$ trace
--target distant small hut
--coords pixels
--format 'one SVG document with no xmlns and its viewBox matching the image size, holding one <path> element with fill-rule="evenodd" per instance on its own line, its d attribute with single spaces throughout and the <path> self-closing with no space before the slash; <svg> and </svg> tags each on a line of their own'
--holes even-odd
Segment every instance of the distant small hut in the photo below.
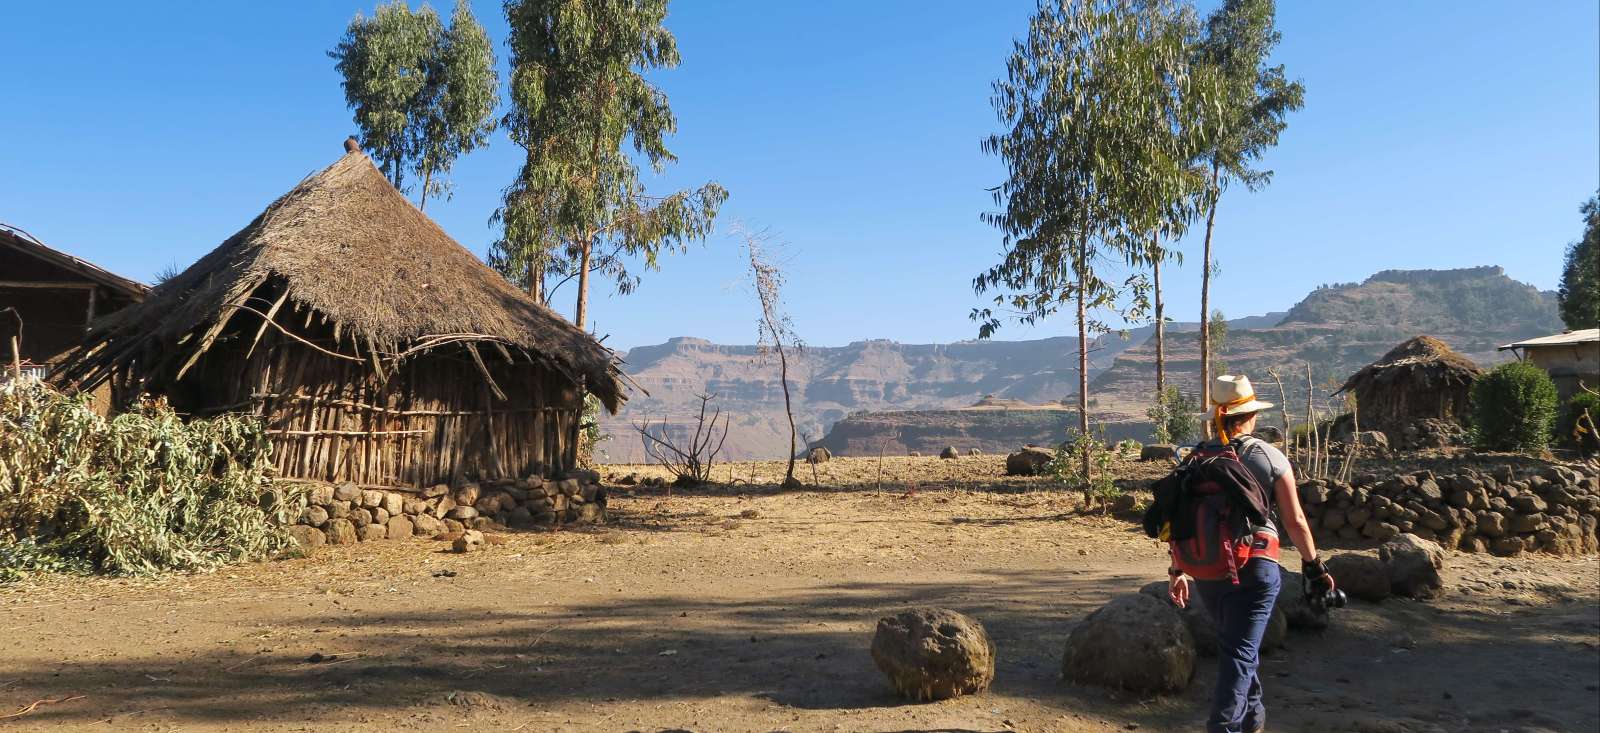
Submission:
<svg viewBox="0 0 1600 733">
<path fill-rule="evenodd" d="M 65 383 L 83 389 L 111 381 L 123 397 L 142 392 L 165 396 L 177 411 L 198 416 L 242 410 L 263 417 L 280 476 L 386 486 L 414 486 L 555 473 L 573 468 L 586 391 L 614 412 L 625 398 L 615 356 L 592 337 L 518 290 L 452 239 L 398 192 L 359 150 L 306 179 L 212 252 L 153 290 L 143 302 L 95 322 L 86 343 L 62 368 Z"/>
<path fill-rule="evenodd" d="M 1356 372 L 1335 394 L 1350 393 L 1356 396 L 1359 422 L 1362 429 L 1397 433 L 1418 420 L 1436 419 L 1460 422 L 1466 416 L 1471 385 L 1483 372 L 1478 366 L 1440 340 L 1429 336 L 1417 336 L 1393 348 L 1378 360 Z"/>
</svg>

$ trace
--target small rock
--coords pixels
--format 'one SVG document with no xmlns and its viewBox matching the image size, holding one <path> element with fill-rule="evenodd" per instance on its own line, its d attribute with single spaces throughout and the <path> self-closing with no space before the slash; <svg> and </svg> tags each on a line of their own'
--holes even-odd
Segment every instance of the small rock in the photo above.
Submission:
<svg viewBox="0 0 1600 733">
<path fill-rule="evenodd" d="M 384 492 L 370 489 L 366 489 L 361 491 L 360 503 L 363 508 L 373 508 L 381 506 L 384 500 Z"/>
<path fill-rule="evenodd" d="M 386 492 L 381 505 L 390 516 L 396 516 L 404 513 L 404 505 L 406 500 L 404 496 L 398 493 Z"/>
<path fill-rule="evenodd" d="M 361 490 L 357 485 L 352 482 L 344 482 L 337 485 L 334 490 L 334 500 L 339 501 L 356 501 L 360 499 L 362 494 Z"/>
<path fill-rule="evenodd" d="M 346 519 L 330 519 L 324 530 L 327 542 L 335 545 L 356 543 L 358 539 L 355 526 Z"/>
<path fill-rule="evenodd" d="M 459 553 L 464 553 L 474 551 L 482 548 L 486 542 L 483 533 L 477 530 L 467 530 L 454 540 L 452 547 L 453 551 Z"/>
<path fill-rule="evenodd" d="M 311 505 L 302 510 L 299 520 L 301 524 L 315 527 L 319 527 L 326 523 L 330 517 L 327 510 L 321 506 Z"/>
<path fill-rule="evenodd" d="M 392 539 L 404 539 L 412 537 L 416 531 L 413 522 L 405 515 L 399 516 L 391 517 L 387 522 L 386 526 L 387 530 L 387 538 Z"/>
</svg>

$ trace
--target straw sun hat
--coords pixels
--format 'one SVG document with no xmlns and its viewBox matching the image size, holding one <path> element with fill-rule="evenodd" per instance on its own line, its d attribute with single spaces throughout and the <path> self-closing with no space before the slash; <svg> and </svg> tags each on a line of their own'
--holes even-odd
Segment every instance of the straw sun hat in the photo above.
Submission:
<svg viewBox="0 0 1600 733">
<path fill-rule="evenodd" d="M 1248 377 L 1241 375 L 1221 375 L 1213 380 L 1211 388 L 1211 399 L 1215 408 L 1219 408 L 1222 415 L 1235 415 L 1255 412 L 1273 407 L 1273 403 L 1257 400 L 1253 387 Z"/>
</svg>

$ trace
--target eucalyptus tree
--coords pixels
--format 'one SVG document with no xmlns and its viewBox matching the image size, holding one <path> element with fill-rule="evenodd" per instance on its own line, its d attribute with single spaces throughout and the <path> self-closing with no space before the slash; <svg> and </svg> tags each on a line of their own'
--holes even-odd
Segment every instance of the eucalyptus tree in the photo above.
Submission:
<svg viewBox="0 0 1600 733">
<path fill-rule="evenodd" d="M 639 177 L 638 155 L 657 172 L 676 159 L 664 142 L 677 128 L 665 94 L 646 79 L 648 71 L 676 67 L 680 58 L 673 35 L 662 25 L 667 11 L 667 0 L 505 0 L 511 58 L 510 109 L 501 120 L 512 140 L 527 151 L 517 177 L 507 189 L 498 219 L 509 226 L 492 256 L 504 269 L 531 288 L 554 291 L 541 283 L 546 274 L 577 280 L 576 325 L 586 325 L 591 274 L 612 277 L 620 293 L 630 292 L 639 282 L 627 267 L 630 259 L 641 259 L 644 270 L 658 270 L 660 254 L 686 251 L 688 242 L 709 236 L 727 192 L 715 182 L 662 197 L 647 196 Z"/>
<path fill-rule="evenodd" d="M 1195 47 L 1194 64 L 1216 79 L 1220 93 L 1207 129 L 1209 138 L 1194 160 L 1207 170 L 1207 183 L 1199 203 L 1206 216 L 1202 263 L 1201 314 L 1201 384 L 1203 403 L 1209 407 L 1211 343 L 1209 291 L 1212 272 L 1212 242 L 1217 208 L 1222 192 L 1233 182 L 1241 183 L 1249 190 L 1258 190 L 1270 182 L 1272 171 L 1253 167 L 1278 140 L 1288 113 L 1303 107 L 1304 85 L 1287 80 L 1283 66 L 1267 66 L 1268 58 L 1281 37 L 1275 26 L 1275 0 L 1226 0 L 1207 19 L 1202 40 Z"/>
<path fill-rule="evenodd" d="M 1162 116 L 1150 109 L 1170 104 L 1172 86 L 1186 80 L 1189 50 L 1179 24 L 1169 23 L 1170 4 L 1127 0 L 1038 0 L 1026 37 L 1014 42 L 1005 77 L 993 83 L 992 104 L 1005 129 L 983 140 L 982 149 L 1005 160 L 1007 179 L 992 191 L 999 210 L 982 217 L 1003 232 L 1003 260 L 976 277 L 973 288 L 980 295 L 994 290 L 994 308 L 973 309 L 981 337 L 992 336 L 1006 316 L 1026 324 L 1038 323 L 1064 307 L 1074 308 L 1078 334 L 1078 431 L 1089 435 L 1087 361 L 1088 335 L 1110 330 L 1097 314 L 1108 310 L 1135 317 L 1142 304 L 1142 278 L 1136 275 L 1118 282 L 1114 271 L 1125 265 L 1140 267 L 1150 255 L 1148 238 L 1190 176 L 1182 151 L 1154 120 Z M 1081 452 L 1083 476 L 1090 474 L 1089 453 Z"/>
<path fill-rule="evenodd" d="M 1558 292 L 1558 305 L 1560 316 L 1569 328 L 1580 329 L 1600 327 L 1600 194 L 1596 194 L 1583 204 L 1580 210 L 1585 222 L 1585 228 L 1581 239 L 1569 245 L 1566 251 L 1562 275 Z"/>
<path fill-rule="evenodd" d="M 378 5 L 371 19 L 358 14 L 347 27 L 345 36 L 329 54 L 341 75 L 345 95 L 361 133 L 360 144 L 378 160 L 381 169 L 396 188 L 404 191 L 408 171 L 422 178 L 419 207 L 425 207 L 427 197 L 447 191 L 446 176 L 458 156 L 484 145 L 493 129 L 498 83 L 493 52 L 485 32 L 474 18 L 465 0 L 458 0 L 449 27 L 444 26 L 437 14 L 426 5 L 413 12 L 403 0 Z"/>
</svg>

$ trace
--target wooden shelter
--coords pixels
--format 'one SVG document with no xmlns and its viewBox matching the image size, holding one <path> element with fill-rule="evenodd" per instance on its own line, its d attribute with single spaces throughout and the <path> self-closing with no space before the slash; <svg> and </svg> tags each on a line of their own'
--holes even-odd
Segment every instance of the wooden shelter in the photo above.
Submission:
<svg viewBox="0 0 1600 733">
<path fill-rule="evenodd" d="M 625 398 L 616 356 L 589 335 L 518 290 L 452 239 L 392 186 L 364 154 L 353 149 L 329 167 L 307 178 L 220 246 L 154 290 L 144 302 L 96 323 L 86 344 L 63 369 L 64 380 L 83 389 L 111 380 L 122 394 L 164 395 L 181 413 L 201 415 L 244 410 L 265 419 L 280 476 L 374 485 L 423 487 L 437 483 L 553 474 L 574 467 L 585 392 L 594 394 L 613 413 Z"/>
<path fill-rule="evenodd" d="M 149 289 L 144 285 L 47 246 L 22 230 L 0 223 L 0 350 L 7 365 L 17 361 L 45 377 L 58 361 L 84 338 L 92 320 L 140 301 Z M 14 339 L 17 353 L 12 352 Z"/>
<path fill-rule="evenodd" d="M 1600 389 L 1600 328 L 1567 330 L 1562 333 L 1517 342 L 1500 346 L 1501 351 L 1510 350 L 1523 360 L 1529 361 L 1546 371 L 1557 386 L 1559 397 L 1564 403 L 1585 386 L 1591 389 Z"/>
<path fill-rule="evenodd" d="M 1393 348 L 1376 361 L 1353 374 L 1335 394 L 1350 393 L 1356 396 L 1360 424 L 1363 429 L 1375 429 L 1393 433 L 1418 420 L 1431 418 L 1459 421 L 1466 417 L 1471 385 L 1483 372 L 1478 366 L 1437 338 L 1423 335 L 1413 338 Z"/>
</svg>

